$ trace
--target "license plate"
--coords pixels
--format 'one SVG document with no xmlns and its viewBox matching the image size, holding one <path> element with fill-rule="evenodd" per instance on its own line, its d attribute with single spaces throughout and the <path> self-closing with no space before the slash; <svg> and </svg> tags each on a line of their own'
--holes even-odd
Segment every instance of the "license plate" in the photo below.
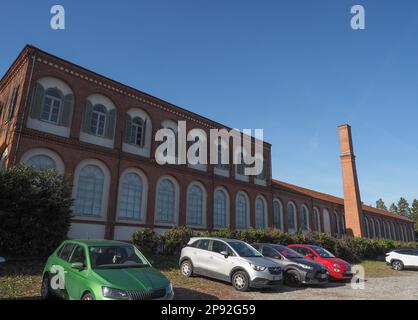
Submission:
<svg viewBox="0 0 418 320">
<path fill-rule="evenodd" d="M 279 280 L 281 280 L 282 277 L 280 276 L 274 276 L 273 279 L 274 281 Z"/>
</svg>

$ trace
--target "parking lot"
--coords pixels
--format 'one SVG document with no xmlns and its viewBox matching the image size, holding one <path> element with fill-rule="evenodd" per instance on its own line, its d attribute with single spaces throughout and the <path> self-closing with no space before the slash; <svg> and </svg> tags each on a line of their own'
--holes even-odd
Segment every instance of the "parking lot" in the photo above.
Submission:
<svg viewBox="0 0 418 320">
<path fill-rule="evenodd" d="M 353 290 L 350 283 L 332 282 L 322 286 L 312 287 L 291 288 L 283 285 L 279 289 L 263 290 L 253 290 L 244 293 L 236 291 L 230 284 L 201 277 L 186 278 L 181 275 L 175 260 L 168 262 L 163 262 L 157 261 L 159 267 L 167 277 L 171 279 L 174 286 L 176 298 L 180 300 L 186 299 L 191 300 L 195 299 L 214 300 L 220 299 L 255 300 L 261 299 L 270 300 L 312 300 L 317 299 L 322 300 L 327 299 L 350 300 L 373 299 L 397 299 L 401 300 L 418 299 L 418 271 L 406 271 L 398 272 L 394 271 L 382 261 L 366 261 L 362 263 L 366 273 L 365 289 Z M 0 299 L 40 299 L 41 272 L 43 267 L 43 261 L 36 262 L 20 262 L 3 264 L 0 268 Z"/>
</svg>

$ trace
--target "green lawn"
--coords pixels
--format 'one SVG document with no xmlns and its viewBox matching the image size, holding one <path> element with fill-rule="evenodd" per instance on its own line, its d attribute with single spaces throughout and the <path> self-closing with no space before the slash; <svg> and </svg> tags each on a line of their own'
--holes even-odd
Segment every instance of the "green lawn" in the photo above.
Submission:
<svg viewBox="0 0 418 320">
<path fill-rule="evenodd" d="M 177 257 L 156 256 L 152 258 L 154 267 L 160 269 L 173 283 L 177 299 L 236 299 L 240 298 L 239 294 L 229 284 L 200 277 L 193 278 L 187 278 L 181 275 L 179 270 Z M 39 299 L 39 295 L 41 282 L 41 275 L 44 263 L 43 261 L 26 261 L 24 262 L 7 262 L 0 265 L 0 298 L 5 299 Z M 365 269 L 365 274 L 366 278 L 381 277 L 400 276 L 409 274 L 409 271 L 397 272 L 393 270 L 382 261 L 375 261 L 367 260 L 360 263 Z"/>
</svg>

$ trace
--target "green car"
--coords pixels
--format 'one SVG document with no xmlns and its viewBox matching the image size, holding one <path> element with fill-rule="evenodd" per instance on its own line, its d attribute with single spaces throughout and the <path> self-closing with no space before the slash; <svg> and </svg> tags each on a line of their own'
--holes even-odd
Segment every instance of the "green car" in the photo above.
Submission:
<svg viewBox="0 0 418 320">
<path fill-rule="evenodd" d="M 43 300 L 55 297 L 72 300 L 146 300 L 173 299 L 174 295 L 171 282 L 159 271 L 152 267 L 150 263 L 135 246 L 117 241 L 95 240 L 67 240 L 62 243 L 48 259 L 44 269 L 41 293 Z"/>
</svg>

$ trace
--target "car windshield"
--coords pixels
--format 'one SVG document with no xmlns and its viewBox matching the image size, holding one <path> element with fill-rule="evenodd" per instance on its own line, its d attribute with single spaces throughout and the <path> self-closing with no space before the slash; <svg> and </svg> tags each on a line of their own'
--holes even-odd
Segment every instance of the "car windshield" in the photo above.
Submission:
<svg viewBox="0 0 418 320">
<path fill-rule="evenodd" d="M 146 260 L 138 250 L 133 246 L 126 246 L 94 246 L 89 248 L 90 259 L 92 268 L 95 269 L 125 268 L 137 268 L 150 266 Z"/>
<path fill-rule="evenodd" d="M 288 258 L 304 258 L 304 257 L 295 251 L 287 247 L 279 245 L 272 245 L 272 247 L 285 257 Z"/>
<path fill-rule="evenodd" d="M 233 248 L 240 257 L 262 257 L 262 254 L 256 250 L 256 249 L 249 245 L 243 242 L 237 241 L 228 241 L 227 243 Z"/>
<path fill-rule="evenodd" d="M 335 258 L 335 256 L 331 253 L 325 249 L 321 247 L 317 246 L 311 246 L 311 248 L 315 250 L 319 255 L 322 258 Z"/>
</svg>

